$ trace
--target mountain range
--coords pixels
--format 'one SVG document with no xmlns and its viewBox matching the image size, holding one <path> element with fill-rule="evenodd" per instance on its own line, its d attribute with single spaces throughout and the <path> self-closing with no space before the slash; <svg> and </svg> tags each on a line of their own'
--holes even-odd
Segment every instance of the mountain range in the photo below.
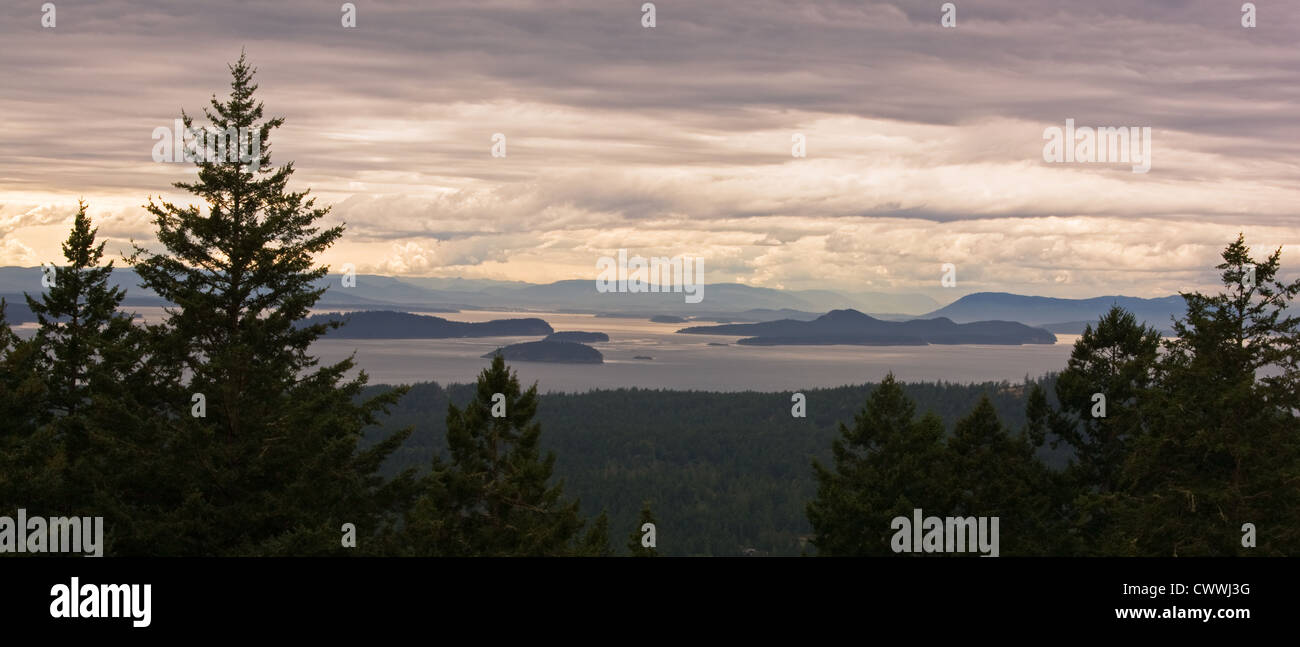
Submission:
<svg viewBox="0 0 1300 647">
<path fill-rule="evenodd" d="M 1016 321 L 1029 325 L 1045 328 L 1053 332 L 1070 334 L 1081 332 L 1085 325 L 1093 323 L 1113 305 L 1118 305 L 1133 313 L 1138 320 L 1165 332 L 1169 332 L 1171 318 L 1185 313 L 1186 307 L 1183 298 L 1176 295 L 1151 299 L 1122 296 L 1108 296 L 1083 299 L 1066 299 L 993 292 L 967 294 L 949 305 L 926 314 L 923 318 L 947 318 L 958 323 L 964 323 L 996 319 Z"/>
<path fill-rule="evenodd" d="M 1150 299 L 1122 296 L 1069 299 L 988 292 L 968 294 L 943 307 L 925 295 L 817 290 L 783 290 L 728 283 L 704 285 L 702 304 L 687 304 L 680 293 L 598 293 L 592 280 L 569 280 L 543 284 L 475 279 L 357 275 L 353 286 L 344 288 L 343 275 L 333 274 L 318 280 L 318 287 L 328 288 L 316 307 L 320 309 L 454 312 L 464 309 L 563 311 L 639 317 L 672 316 L 688 317 L 691 321 L 758 322 L 787 319 L 810 321 L 832 310 L 852 309 L 886 321 L 945 318 L 959 324 L 993 320 L 1014 321 L 1060 333 L 1076 333 L 1103 314 L 1113 303 L 1124 307 L 1148 324 L 1167 331 L 1171 317 L 1184 313 L 1184 303 L 1178 295 Z M 0 267 L 0 296 L 9 301 L 8 320 L 13 324 L 31 320 L 21 296 L 24 291 L 34 294 L 41 290 L 41 268 Z M 118 268 L 113 271 L 112 282 L 128 291 L 124 306 L 158 306 L 167 304 L 153 292 L 138 287 L 139 280 L 131 269 Z"/>
</svg>

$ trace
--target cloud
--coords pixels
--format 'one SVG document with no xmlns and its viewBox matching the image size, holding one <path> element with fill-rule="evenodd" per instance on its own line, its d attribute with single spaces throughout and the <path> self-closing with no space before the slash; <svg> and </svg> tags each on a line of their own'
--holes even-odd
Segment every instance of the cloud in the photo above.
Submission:
<svg viewBox="0 0 1300 647">
<path fill-rule="evenodd" d="M 0 265 L 23 266 L 31 266 L 41 263 L 32 249 L 16 238 L 6 236 L 0 239 Z"/>
<path fill-rule="evenodd" d="M 940 28 L 938 5 L 908 2 L 659 1 L 656 29 L 641 28 L 639 3 L 462 1 L 358 3 L 358 29 L 342 29 L 336 7 L 303 0 L 230 4 L 110 0 L 60 9 L 57 29 L 41 30 L 37 18 L 0 23 L 6 91 L 0 98 L 0 235 L 16 243 L 0 252 L 0 262 L 55 257 L 77 195 L 87 197 L 102 234 L 121 248 L 129 238 L 151 245 L 151 220 L 141 207 L 149 195 L 187 201 L 170 183 L 193 178 L 192 168 L 151 162 L 152 130 L 226 92 L 226 64 L 247 48 L 269 113 L 289 119 L 273 137 L 275 161 L 295 160 L 295 188 L 310 187 L 348 234 L 324 259 L 376 272 L 543 281 L 587 277 L 597 256 L 622 247 L 649 253 L 702 253 L 713 276 L 762 286 L 937 291 L 937 263 L 959 265 L 959 292 L 985 288 L 1078 297 L 1121 291 L 1147 296 L 1213 282 L 1218 251 L 1240 230 L 1259 247 L 1300 246 L 1299 128 L 1294 112 L 1300 80 L 1300 11 L 1262 11 L 1257 29 L 1242 29 L 1237 8 L 1214 0 L 985 1 L 959 4 L 957 29 Z M 1121 165 L 1053 165 L 1042 161 L 1043 131 L 1070 118 L 1082 125 L 1151 127 L 1154 168 L 1143 176 Z M 491 135 L 507 134 L 508 156 L 490 156 Z M 807 158 L 789 155 L 794 133 L 807 137 Z"/>
</svg>

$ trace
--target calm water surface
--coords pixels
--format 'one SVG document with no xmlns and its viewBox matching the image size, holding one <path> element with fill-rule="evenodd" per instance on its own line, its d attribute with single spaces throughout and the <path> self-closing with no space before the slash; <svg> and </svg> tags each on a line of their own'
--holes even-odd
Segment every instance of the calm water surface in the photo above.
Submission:
<svg viewBox="0 0 1300 647">
<path fill-rule="evenodd" d="M 557 331 L 587 331 L 608 333 L 611 342 L 589 344 L 604 354 L 604 365 L 589 365 L 517 362 L 511 364 L 526 385 L 536 381 L 542 391 L 582 391 L 601 388 L 633 387 L 721 391 L 785 391 L 878 381 L 891 371 L 899 380 L 971 382 L 990 380 L 1015 381 L 1064 368 L 1076 335 L 1058 335 L 1056 345 L 999 346 L 995 345 L 870 347 L 849 345 L 764 347 L 734 345 L 739 336 L 690 335 L 674 334 L 684 324 L 661 324 L 637 319 L 603 318 L 579 314 L 467 311 L 437 315 L 453 320 L 475 322 L 527 316 L 541 317 Z M 312 348 L 326 361 L 337 361 L 355 352 L 357 364 L 370 375 L 372 383 L 409 383 L 419 381 L 471 383 L 490 360 L 479 357 L 503 345 L 541 339 L 537 337 L 496 337 L 490 338 L 427 340 L 322 340 Z M 635 356 L 650 356 L 652 360 L 637 360 Z"/>
<path fill-rule="evenodd" d="M 812 387 L 829 387 L 878 381 L 891 371 L 902 381 L 979 382 L 989 380 L 1015 381 L 1063 369 L 1077 335 L 1057 335 L 1058 344 L 1014 346 L 980 345 L 944 346 L 737 346 L 738 336 L 674 334 L 686 324 L 661 324 L 639 319 L 605 318 L 580 314 L 467 311 L 456 313 L 429 313 L 456 321 L 480 322 L 496 319 L 540 317 L 558 331 L 587 331 L 608 333 L 611 342 L 590 344 L 604 355 L 604 365 L 585 365 L 520 362 L 511 363 L 525 386 L 536 381 L 541 391 L 579 391 L 625 387 L 721 391 L 791 391 Z M 317 342 L 311 350 L 325 362 L 335 362 L 354 354 L 358 368 L 366 370 L 372 384 L 434 381 L 445 384 L 473 382 L 490 361 L 480 356 L 506 344 L 540 340 L 540 336 L 426 340 L 372 340 L 326 339 Z M 146 320 L 157 321 L 162 315 L 162 308 L 132 308 Z M 21 333 L 35 332 L 33 324 L 15 328 Z M 637 360 L 635 356 L 649 356 L 652 360 Z"/>
</svg>

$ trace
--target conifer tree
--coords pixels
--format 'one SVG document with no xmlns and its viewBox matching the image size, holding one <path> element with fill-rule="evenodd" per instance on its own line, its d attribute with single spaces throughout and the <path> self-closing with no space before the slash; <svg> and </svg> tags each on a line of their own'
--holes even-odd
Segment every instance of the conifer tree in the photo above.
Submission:
<svg viewBox="0 0 1300 647">
<path fill-rule="evenodd" d="M 1035 445 L 1025 434 L 1011 434 L 1000 421 L 990 400 L 985 395 L 969 414 L 957 422 L 947 444 L 951 462 L 955 501 L 948 515 L 963 517 L 999 517 L 1000 555 L 1035 555 L 1054 554 L 1059 546 L 1059 504 L 1053 497 L 1053 484 L 1048 470 L 1035 456 Z"/>
<path fill-rule="evenodd" d="M 598 519 L 586 536 L 581 534 L 584 522 L 579 515 L 579 501 L 565 501 L 562 482 L 549 485 L 556 456 L 548 451 L 543 457 L 540 447 L 541 425 L 533 420 L 538 404 L 537 385 L 522 391 L 517 378 L 498 353 L 478 378 L 474 398 L 462 410 L 449 402 L 447 420 L 450 461 L 435 457 L 429 482 L 408 523 L 409 550 L 417 554 L 444 556 L 556 556 L 608 553 L 606 523 Z"/>
<path fill-rule="evenodd" d="M 1123 536 L 1127 554 L 1171 556 L 1200 555 L 1300 555 L 1300 420 L 1295 412 L 1300 411 L 1300 318 L 1288 310 L 1300 289 L 1300 280 L 1281 281 L 1280 247 L 1262 262 L 1254 260 L 1241 235 L 1222 252 L 1221 277 L 1225 289 L 1217 294 L 1183 293 L 1188 312 L 1174 324 L 1176 337 L 1168 342 L 1159 367 L 1160 388 L 1151 390 L 1151 432 L 1140 439 L 1125 467 Z M 1255 525 L 1256 546 L 1243 546 L 1243 524 Z"/>
<path fill-rule="evenodd" d="M 1123 551 L 1116 545 L 1114 509 L 1121 472 L 1134 444 L 1149 424 L 1147 410 L 1151 402 L 1152 389 L 1156 387 L 1157 359 L 1161 341 L 1160 331 L 1139 323 L 1134 315 L 1115 305 L 1093 325 L 1089 324 L 1075 343 L 1066 368 L 1058 377 L 1055 392 L 1062 409 L 1051 409 L 1042 393 L 1030 393 L 1030 426 L 1051 432 L 1056 443 L 1063 443 L 1071 449 L 1073 457 L 1065 476 L 1073 496 L 1070 506 L 1072 548 L 1067 549 L 1071 554 L 1102 555 Z"/>
<path fill-rule="evenodd" d="M 1153 382 L 1160 341 L 1160 331 L 1138 323 L 1134 315 L 1114 305 L 1094 326 L 1089 324 L 1075 343 L 1066 368 L 1058 377 L 1056 392 L 1063 409 L 1077 423 L 1057 432 L 1075 452 L 1079 477 L 1086 486 L 1105 492 L 1113 491 L 1124 458 L 1129 452 L 1129 445 L 1142 431 L 1141 404 Z M 1104 412 L 1098 407 L 1103 401 L 1095 398 L 1099 394 L 1104 397 Z"/>
<path fill-rule="evenodd" d="M 581 545 L 574 555 L 585 557 L 609 557 L 615 555 L 609 544 L 609 523 L 607 515 L 603 510 L 592 523 L 590 527 L 583 537 Z"/>
<path fill-rule="evenodd" d="M 645 501 L 642 506 L 637 524 L 630 534 L 627 545 L 630 555 L 636 557 L 655 557 L 659 555 L 657 546 L 644 546 L 644 539 L 648 530 L 645 524 L 650 524 L 655 528 L 657 545 L 657 530 L 658 525 L 651 511 L 649 500 Z"/>
<path fill-rule="evenodd" d="M 154 216 L 158 240 L 166 251 L 155 253 L 137 246 L 130 260 L 145 286 L 176 305 L 153 331 L 157 354 L 188 373 L 175 372 L 153 388 L 171 401 L 167 447 L 184 465 L 178 495 L 184 503 L 158 540 L 169 551 L 204 554 L 316 554 L 342 551 L 339 528 L 352 522 L 363 537 L 387 525 L 399 504 L 394 498 L 411 476 L 384 484 L 376 468 L 410 430 L 360 451 L 362 430 L 404 391 L 397 389 L 359 404 L 353 403 L 367 380 L 365 373 L 346 381 L 352 360 L 322 367 L 307 350 L 329 327 L 301 322 L 326 289 L 317 283 L 328 271 L 313 260 L 342 236 L 343 226 L 322 227 L 328 208 L 317 207 L 306 191 L 288 190 L 294 164 L 271 166 L 270 134 L 284 118 L 263 119 L 263 105 L 254 98 L 253 70 L 242 55 L 231 71 L 231 95 L 223 102 L 214 95 L 205 111 L 209 132 L 246 132 L 240 152 L 256 154 L 242 158 L 226 149 L 224 158 L 198 157 L 196 181 L 174 184 L 200 199 L 203 205 L 179 205 L 151 198 L 145 208 Z M 191 116 L 181 113 L 186 128 L 194 127 Z"/>
<path fill-rule="evenodd" d="M 916 421 L 914 405 L 890 373 L 870 395 L 864 409 L 856 416 L 853 429 L 839 424 L 839 436 L 833 442 L 834 471 L 814 460 L 813 464 L 818 483 L 817 497 L 806 508 L 814 532 L 813 543 L 819 555 L 829 556 L 891 555 L 891 520 L 898 516 L 911 516 L 915 508 L 939 511 L 949 509 L 952 500 L 949 484 L 948 454 L 943 442 L 943 423 L 932 413 Z"/>
<path fill-rule="evenodd" d="M 130 335 L 131 319 L 117 311 L 125 294 L 123 290 L 111 284 L 112 262 L 101 265 L 105 242 L 96 243 L 97 228 L 92 228 L 85 201 L 80 201 L 69 236 L 61 247 L 68 265 L 55 269 L 53 283 L 38 299 L 26 294 L 27 305 L 36 316 L 39 326 L 34 342 L 38 348 L 37 365 L 46 385 L 45 414 L 42 419 L 51 421 L 67 453 L 67 465 L 74 466 L 86 450 L 89 443 L 87 422 L 95 417 L 82 410 L 91 405 L 91 393 L 115 391 L 122 378 L 121 355 L 114 350 Z M 69 477 L 78 471 L 70 466 Z"/>
</svg>

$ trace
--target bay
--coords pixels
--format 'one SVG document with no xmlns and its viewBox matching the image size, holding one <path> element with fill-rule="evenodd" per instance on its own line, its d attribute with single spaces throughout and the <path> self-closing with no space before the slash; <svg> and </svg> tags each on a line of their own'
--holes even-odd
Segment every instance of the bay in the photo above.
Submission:
<svg viewBox="0 0 1300 647">
<path fill-rule="evenodd" d="M 602 317 L 588 314 L 480 310 L 455 313 L 425 313 L 455 321 L 477 322 L 524 317 L 541 317 L 557 331 L 605 332 L 611 341 L 589 344 L 604 355 L 603 365 L 511 362 L 524 386 L 537 382 L 541 392 L 573 392 L 630 387 L 674 390 L 792 392 L 803 389 L 878 382 L 891 371 L 899 381 L 971 383 L 989 381 L 1015 382 L 1063 370 L 1077 335 L 1058 334 L 1056 345 L 813 346 L 736 346 L 737 336 L 675 334 L 688 324 L 656 323 L 645 319 Z M 322 339 L 313 344 L 312 351 L 324 363 L 333 363 L 353 355 L 358 369 L 367 372 L 371 384 L 405 384 L 434 381 L 443 384 L 473 382 L 490 361 L 480 357 L 504 345 L 541 339 L 537 336 L 439 339 Z M 149 322 L 160 320 L 163 308 L 139 307 L 130 309 Z M 19 334 L 34 332 L 35 324 L 28 324 Z"/>
<path fill-rule="evenodd" d="M 432 313 L 452 320 L 473 322 L 533 316 L 546 320 L 555 329 L 608 333 L 611 342 L 588 344 L 604 354 L 604 365 L 511 362 L 525 386 L 536 381 L 541 391 L 577 392 L 625 387 L 680 390 L 776 392 L 876 382 L 892 371 L 897 379 L 910 382 L 923 381 L 976 382 L 1004 380 L 1014 382 L 1064 368 L 1076 335 L 1057 335 L 1058 343 L 1052 345 L 866 346 L 736 346 L 737 336 L 685 335 L 674 332 L 690 324 L 653 323 L 647 320 L 545 312 L 466 311 L 459 313 Z M 536 336 L 421 340 L 375 340 L 321 339 L 312 348 L 324 361 L 338 361 L 355 352 L 356 364 L 367 372 L 373 383 L 469 383 L 490 363 L 482 355 L 506 344 L 539 340 Z"/>
</svg>

